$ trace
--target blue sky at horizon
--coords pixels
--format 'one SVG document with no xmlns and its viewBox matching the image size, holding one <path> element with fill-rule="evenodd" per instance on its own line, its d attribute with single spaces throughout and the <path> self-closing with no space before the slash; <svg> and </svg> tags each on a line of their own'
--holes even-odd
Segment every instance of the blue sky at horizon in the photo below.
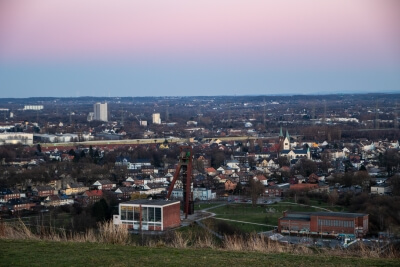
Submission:
<svg viewBox="0 0 400 267">
<path fill-rule="evenodd" d="M 136 96 L 257 95 L 392 92 L 400 92 L 400 1 L 390 0 L 337 0 L 333 1 L 293 0 L 274 1 L 270 0 L 224 0 L 216 1 L 206 0 L 194 3 L 177 0 L 119 1 L 91 0 L 83 2 L 76 0 L 35 0 L 29 1 L 0 1 L 0 83 L 1 97 L 42 97 L 111 96 L 115 97 Z"/>
</svg>

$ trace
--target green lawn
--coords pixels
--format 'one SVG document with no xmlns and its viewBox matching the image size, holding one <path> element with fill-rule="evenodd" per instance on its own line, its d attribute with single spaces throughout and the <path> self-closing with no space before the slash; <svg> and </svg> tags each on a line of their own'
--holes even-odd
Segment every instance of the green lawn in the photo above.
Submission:
<svg viewBox="0 0 400 267">
<path fill-rule="evenodd" d="M 310 255 L 296 255 L 279 253 L 271 254 L 252 252 L 239 252 L 225 251 L 214 249 L 180 249 L 161 247 L 141 247 L 114 245 L 94 243 L 75 243 L 17 240 L 0 240 L 0 266 L 97 266 L 113 266 L 117 267 L 124 266 L 175 266 L 190 266 L 194 267 L 199 266 L 280 266 L 399 266 L 398 259 L 368 259 Z"/>
<path fill-rule="evenodd" d="M 49 213 L 45 213 L 32 216 L 21 217 L 17 217 L 9 219 L 4 220 L 10 222 L 17 222 L 22 221 L 25 225 L 29 226 L 44 225 L 46 226 L 51 225 L 52 227 L 56 227 L 63 228 L 70 224 L 71 222 L 71 214 L 62 212 L 54 214 L 50 212 Z"/>
<path fill-rule="evenodd" d="M 221 218 L 253 223 L 274 225 L 278 225 L 278 219 L 282 216 L 284 211 L 288 210 L 297 211 L 317 211 L 318 209 L 306 206 L 302 206 L 293 204 L 283 203 L 279 203 L 268 205 L 257 205 L 253 207 L 251 204 L 246 204 L 236 203 L 234 204 L 230 204 L 212 209 L 212 212 L 216 214 L 215 218 Z"/>
<path fill-rule="evenodd" d="M 249 223 L 235 222 L 229 221 L 219 220 L 216 218 L 214 218 L 214 220 L 219 221 L 223 221 L 238 228 L 243 231 L 247 233 L 260 232 L 264 232 L 269 231 L 274 229 L 274 227 L 269 226 L 265 226 L 257 225 Z"/>
<path fill-rule="evenodd" d="M 309 199 L 307 205 L 319 207 L 323 208 L 328 209 L 335 212 L 346 212 L 346 208 L 342 206 L 335 205 L 333 206 L 329 204 L 328 203 L 313 199 Z M 287 202 L 295 203 L 295 199 L 293 198 L 288 198 L 282 201 Z"/>
<path fill-rule="evenodd" d="M 197 210 L 202 210 L 207 208 L 211 208 L 219 205 L 222 203 L 194 203 L 194 209 Z"/>
</svg>

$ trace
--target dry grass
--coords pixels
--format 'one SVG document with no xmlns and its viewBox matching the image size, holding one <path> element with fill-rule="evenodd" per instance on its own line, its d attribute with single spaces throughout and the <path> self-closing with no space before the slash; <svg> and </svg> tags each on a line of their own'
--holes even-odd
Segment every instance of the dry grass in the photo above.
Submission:
<svg viewBox="0 0 400 267">
<path fill-rule="evenodd" d="M 393 248 L 389 247 L 385 249 L 384 253 L 377 248 L 376 249 L 365 246 L 361 241 L 355 249 L 319 249 L 302 245 L 283 244 L 269 239 L 267 237 L 254 234 L 247 236 L 240 235 L 224 236 L 223 240 L 219 241 L 210 233 L 206 231 L 201 232 L 189 231 L 183 232 L 175 231 L 166 236 L 154 238 L 148 238 L 142 245 L 150 247 L 170 247 L 183 249 L 186 248 L 209 248 L 230 251 L 250 251 L 266 253 L 287 253 L 297 255 L 311 255 L 348 257 L 377 258 L 399 258 L 398 254 Z M 40 226 L 30 229 L 21 220 L 11 223 L 0 222 L 0 239 L 20 239 L 43 240 L 70 242 L 85 242 L 114 244 L 127 245 L 138 245 L 131 241 L 131 237 L 127 228 L 114 225 L 111 221 L 99 223 L 97 229 L 90 229 L 83 233 L 69 233 L 63 229 Z"/>
<path fill-rule="evenodd" d="M 89 229 L 83 233 L 76 233 L 68 232 L 64 229 L 45 226 L 37 226 L 33 229 L 28 228 L 20 219 L 16 222 L 10 223 L 0 223 L 0 238 L 7 239 L 37 239 L 57 241 L 87 242 L 95 242 L 115 244 L 128 244 L 130 240 L 128 230 L 124 227 L 117 227 L 111 222 L 106 222 L 98 223 L 98 229 Z"/>
<path fill-rule="evenodd" d="M 119 244 L 127 244 L 129 243 L 130 235 L 127 228 L 125 227 L 119 227 L 115 225 L 114 225 L 112 221 L 108 221 L 110 222 L 106 222 L 100 223 L 98 224 L 99 234 L 99 241 L 104 243 Z"/>
<path fill-rule="evenodd" d="M 269 239 L 261 235 L 253 234 L 249 236 L 225 236 L 223 244 L 224 249 L 234 251 L 254 251 L 266 253 L 280 253 L 305 254 L 315 254 L 315 251 L 306 246 L 286 244 L 282 244 L 278 242 Z"/>
</svg>

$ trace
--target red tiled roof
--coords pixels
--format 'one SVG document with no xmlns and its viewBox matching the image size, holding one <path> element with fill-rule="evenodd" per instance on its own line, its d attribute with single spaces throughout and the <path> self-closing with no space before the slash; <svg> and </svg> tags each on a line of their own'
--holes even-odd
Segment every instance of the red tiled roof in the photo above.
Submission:
<svg viewBox="0 0 400 267">
<path fill-rule="evenodd" d="M 103 195 L 103 191 L 101 190 L 89 190 L 91 191 L 86 191 L 85 193 L 88 197 L 95 196 L 102 197 Z"/>
<path fill-rule="evenodd" d="M 290 185 L 290 189 L 295 190 L 307 190 L 311 189 L 318 188 L 318 185 L 316 184 L 306 184 L 302 183 L 300 184 L 292 184 Z"/>
<path fill-rule="evenodd" d="M 210 168 L 206 168 L 206 172 L 216 172 L 215 168 L 211 167 Z"/>
</svg>

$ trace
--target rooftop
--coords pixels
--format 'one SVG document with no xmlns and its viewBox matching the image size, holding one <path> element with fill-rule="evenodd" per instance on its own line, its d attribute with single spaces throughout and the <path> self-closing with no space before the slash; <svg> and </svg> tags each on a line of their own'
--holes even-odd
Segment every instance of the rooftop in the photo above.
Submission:
<svg viewBox="0 0 400 267">
<path fill-rule="evenodd" d="M 362 217 L 367 215 L 369 214 L 356 213 L 336 212 L 287 212 L 285 217 L 283 218 L 305 218 L 309 216 L 319 216 L 340 217 L 353 218 Z"/>
<path fill-rule="evenodd" d="M 119 204 L 128 204 L 145 205 L 150 205 L 163 206 L 176 203 L 180 203 L 180 201 L 176 201 L 160 199 L 151 200 L 147 199 L 136 199 L 138 200 L 133 200 L 121 203 Z"/>
</svg>

